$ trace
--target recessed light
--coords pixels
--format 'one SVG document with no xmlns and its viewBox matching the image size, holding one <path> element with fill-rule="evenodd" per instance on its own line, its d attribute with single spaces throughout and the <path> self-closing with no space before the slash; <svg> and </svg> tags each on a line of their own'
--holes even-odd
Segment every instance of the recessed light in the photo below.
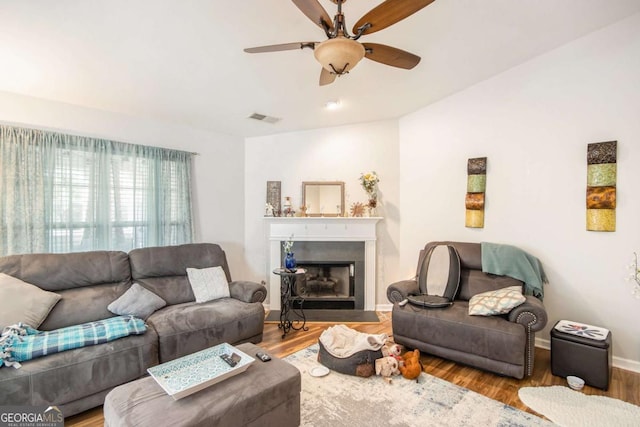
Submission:
<svg viewBox="0 0 640 427">
<path fill-rule="evenodd" d="M 325 108 L 329 110 L 333 110 L 337 109 L 341 107 L 341 105 L 340 101 L 336 100 L 330 100 L 332 101 L 327 101 L 325 104 Z"/>
</svg>

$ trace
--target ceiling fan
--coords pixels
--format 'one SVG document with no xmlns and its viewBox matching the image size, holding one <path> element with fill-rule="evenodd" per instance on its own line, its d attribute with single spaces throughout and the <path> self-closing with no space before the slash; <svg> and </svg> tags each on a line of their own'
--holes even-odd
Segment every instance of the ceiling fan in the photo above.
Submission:
<svg viewBox="0 0 640 427">
<path fill-rule="evenodd" d="M 379 31 L 396 23 L 432 3 L 435 0 L 387 0 L 372 9 L 356 22 L 352 30 L 353 36 L 347 31 L 342 6 L 347 0 L 331 0 L 337 7 L 337 12 L 332 22 L 326 11 L 317 0 L 292 0 L 295 5 L 310 19 L 324 31 L 328 39 L 322 42 L 309 41 L 263 46 L 244 49 L 246 53 L 261 53 L 309 48 L 314 50 L 314 57 L 323 65 L 319 82 L 320 86 L 332 83 L 336 77 L 348 73 L 364 57 L 383 64 L 405 69 L 411 69 L 419 63 L 421 58 L 413 54 L 394 47 L 376 43 L 361 43 L 357 41 L 361 36 Z"/>
</svg>

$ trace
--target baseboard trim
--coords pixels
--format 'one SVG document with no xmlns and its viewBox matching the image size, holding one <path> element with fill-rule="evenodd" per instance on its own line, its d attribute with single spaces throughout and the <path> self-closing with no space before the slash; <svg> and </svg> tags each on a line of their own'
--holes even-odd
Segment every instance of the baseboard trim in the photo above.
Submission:
<svg viewBox="0 0 640 427">
<path fill-rule="evenodd" d="M 392 311 L 393 305 L 394 304 L 377 304 L 375 308 L 375 311 L 385 312 L 389 311 L 388 312 Z"/>
</svg>

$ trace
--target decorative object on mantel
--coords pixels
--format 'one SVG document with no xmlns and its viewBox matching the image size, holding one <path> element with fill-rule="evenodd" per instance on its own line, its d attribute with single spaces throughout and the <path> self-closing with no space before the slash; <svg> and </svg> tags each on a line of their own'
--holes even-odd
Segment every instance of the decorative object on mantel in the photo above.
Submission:
<svg viewBox="0 0 640 427">
<path fill-rule="evenodd" d="M 617 170 L 617 141 L 604 142 L 588 144 L 587 163 L 587 183 L 586 206 L 587 210 L 586 221 L 586 227 L 588 231 L 616 231 L 616 192 Z"/>
<path fill-rule="evenodd" d="M 484 228 L 484 213 L 486 182 L 486 175 L 487 157 L 473 158 L 468 159 L 467 174 L 468 174 L 467 187 L 467 191 L 465 201 L 466 214 L 465 215 L 465 226 L 469 228 Z"/>
<path fill-rule="evenodd" d="M 266 203 L 265 206 L 265 216 L 268 217 L 273 217 L 274 215 L 274 208 L 270 203 Z"/>
<path fill-rule="evenodd" d="M 285 255 L 284 261 L 283 266 L 284 264 L 285 269 L 292 270 L 296 268 L 296 260 L 292 251 L 294 243 L 293 239 L 293 235 L 291 235 L 288 240 L 283 242 L 283 248 Z"/>
<path fill-rule="evenodd" d="M 368 204 L 366 205 L 369 211 L 369 216 L 371 217 L 376 216 L 376 210 L 378 202 L 378 187 L 379 179 L 375 171 L 370 172 L 366 173 L 360 175 L 360 182 L 368 197 Z"/>
<path fill-rule="evenodd" d="M 351 205 L 350 213 L 352 217 L 363 217 L 364 213 L 365 207 L 361 202 L 356 202 Z"/>
<path fill-rule="evenodd" d="M 283 205 L 282 216 L 287 217 L 293 217 L 295 216 L 295 212 L 292 208 L 291 197 L 286 196 Z"/>
<path fill-rule="evenodd" d="M 636 252 L 634 252 L 634 257 L 633 261 L 628 268 L 632 270 L 631 274 L 629 276 L 626 280 L 636 282 L 631 286 L 633 286 L 632 293 L 637 299 L 640 299 L 640 270 L 638 267 L 638 257 Z"/>
<path fill-rule="evenodd" d="M 266 210 L 265 216 L 280 216 L 281 210 L 281 181 L 267 181 L 266 196 L 267 212 Z M 271 215 L 266 215 L 269 211 L 269 204 L 271 208 L 270 210 Z"/>
</svg>

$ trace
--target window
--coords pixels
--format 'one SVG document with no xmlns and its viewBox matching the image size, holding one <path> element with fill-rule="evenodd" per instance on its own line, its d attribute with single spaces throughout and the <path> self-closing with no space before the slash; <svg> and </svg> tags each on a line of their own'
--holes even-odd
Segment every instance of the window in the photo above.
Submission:
<svg viewBox="0 0 640 427">
<path fill-rule="evenodd" d="M 193 239 L 191 203 L 191 154 L 185 152 L 47 132 L 2 126 L 0 130 L 0 214 L 3 220 L 0 226 L 0 254 L 39 252 L 69 252 L 104 249 L 127 251 L 139 247 L 187 243 Z"/>
</svg>

